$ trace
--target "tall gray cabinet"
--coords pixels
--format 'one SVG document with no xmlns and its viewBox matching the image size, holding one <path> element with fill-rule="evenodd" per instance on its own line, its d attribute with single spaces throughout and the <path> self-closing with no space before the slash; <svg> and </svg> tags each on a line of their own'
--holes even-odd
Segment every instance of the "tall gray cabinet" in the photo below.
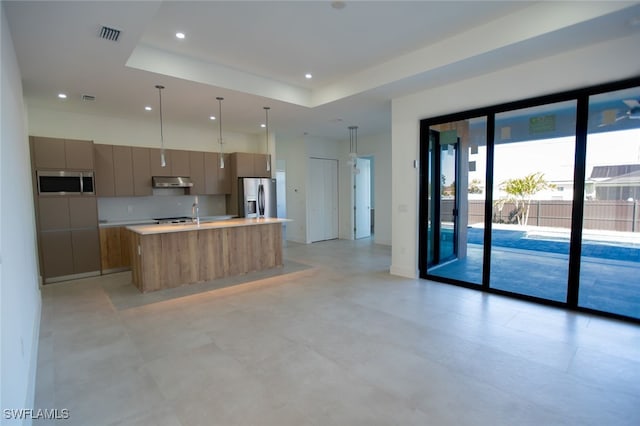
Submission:
<svg viewBox="0 0 640 426">
<path fill-rule="evenodd" d="M 96 197 L 92 194 L 56 195 L 39 195 L 37 188 L 37 171 L 94 171 L 94 153 L 92 141 L 71 140 L 30 136 L 30 142 L 34 187 L 34 197 L 37 219 L 37 232 L 39 249 L 40 269 L 45 283 L 83 276 L 98 275 L 100 271 L 100 251 Z"/>
</svg>

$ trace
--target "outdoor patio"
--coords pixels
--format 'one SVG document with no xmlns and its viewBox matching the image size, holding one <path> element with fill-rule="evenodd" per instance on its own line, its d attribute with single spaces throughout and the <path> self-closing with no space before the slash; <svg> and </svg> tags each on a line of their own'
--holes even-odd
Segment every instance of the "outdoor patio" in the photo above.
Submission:
<svg viewBox="0 0 640 426">
<path fill-rule="evenodd" d="M 566 301 L 569 245 L 568 231 L 532 227 L 528 230 L 508 229 L 494 229 L 492 235 L 490 286 L 493 288 L 562 302 Z M 597 232 L 584 235 L 580 280 L 579 306 L 640 319 L 640 235 L 634 236 L 629 233 Z M 480 285 L 482 277 L 483 238 L 484 230 L 479 227 L 469 227 L 468 233 L 467 257 L 444 264 L 429 270 L 430 274 L 459 280 Z"/>
</svg>

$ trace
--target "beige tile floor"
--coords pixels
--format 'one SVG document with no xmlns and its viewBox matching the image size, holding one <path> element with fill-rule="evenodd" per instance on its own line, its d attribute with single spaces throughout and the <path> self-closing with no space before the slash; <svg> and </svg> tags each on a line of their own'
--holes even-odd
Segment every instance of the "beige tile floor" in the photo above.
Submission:
<svg viewBox="0 0 640 426">
<path fill-rule="evenodd" d="M 56 425 L 278 425 L 640 425 L 640 326 L 538 305 L 438 283 L 389 276 L 390 249 L 370 242 L 339 240 L 305 245 L 289 244 L 284 253 L 288 260 L 311 267 L 230 287 L 161 300 L 128 306 L 111 301 L 130 293 L 129 272 L 45 286 L 44 291 L 36 398 L 38 408 L 68 408 L 71 418 Z"/>
</svg>

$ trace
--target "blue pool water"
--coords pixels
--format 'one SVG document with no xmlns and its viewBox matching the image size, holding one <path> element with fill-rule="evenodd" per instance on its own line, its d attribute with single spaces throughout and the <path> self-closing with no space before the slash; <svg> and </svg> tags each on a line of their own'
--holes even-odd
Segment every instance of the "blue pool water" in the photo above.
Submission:
<svg viewBox="0 0 640 426">
<path fill-rule="evenodd" d="M 510 230 L 502 230 L 496 229 L 492 231 L 492 244 L 497 247 L 502 247 L 551 253 L 562 254 L 569 255 L 569 241 L 565 240 L 536 236 L 535 238 L 527 237 L 526 231 Z M 640 262 L 640 247 L 626 246 L 615 241 L 610 243 L 595 241 L 584 240 L 582 246 L 582 256 L 606 259 L 636 262 Z M 484 230 L 480 228 L 468 228 L 468 242 L 472 244 L 483 244 L 483 240 Z"/>
</svg>

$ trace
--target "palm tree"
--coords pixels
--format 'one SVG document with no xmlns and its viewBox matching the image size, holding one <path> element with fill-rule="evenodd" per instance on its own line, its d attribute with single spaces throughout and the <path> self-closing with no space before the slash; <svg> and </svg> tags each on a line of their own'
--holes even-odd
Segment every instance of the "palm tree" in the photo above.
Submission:
<svg viewBox="0 0 640 426">
<path fill-rule="evenodd" d="M 522 178 L 515 178 L 506 180 L 500 184 L 500 189 L 508 194 L 507 198 L 499 200 L 496 203 L 501 210 L 506 202 L 514 202 L 516 211 L 515 214 L 518 224 L 523 226 L 527 225 L 530 209 L 531 202 L 535 194 L 546 189 L 555 188 L 555 184 L 547 182 L 544 178 L 544 174 L 540 172 L 536 172 L 528 175 Z"/>
</svg>

